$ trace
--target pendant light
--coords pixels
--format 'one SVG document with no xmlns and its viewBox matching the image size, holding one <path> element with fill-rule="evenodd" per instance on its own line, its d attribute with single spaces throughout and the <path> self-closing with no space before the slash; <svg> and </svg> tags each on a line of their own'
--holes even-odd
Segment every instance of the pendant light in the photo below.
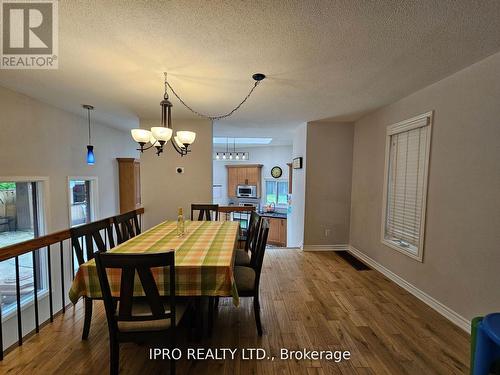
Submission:
<svg viewBox="0 0 500 375">
<path fill-rule="evenodd" d="M 155 146 L 158 157 L 164 150 L 164 145 L 173 137 L 172 145 L 176 152 L 183 156 L 192 151 L 187 148 L 195 141 L 196 133 L 189 131 L 177 131 L 175 136 L 173 136 L 171 113 L 172 103 L 170 102 L 167 90 L 168 86 L 167 75 L 168 74 L 164 73 L 165 79 L 164 84 L 165 88 L 163 99 L 160 103 L 162 113 L 161 126 L 153 127 L 149 130 L 143 129 L 132 129 L 131 134 L 134 140 L 139 144 L 140 148 L 138 149 L 141 153 Z M 146 147 L 144 146 L 149 142 L 150 146 Z"/>
<path fill-rule="evenodd" d="M 94 165 L 95 163 L 94 147 L 91 143 L 91 117 L 90 113 L 95 109 L 92 105 L 88 105 L 84 104 L 82 107 L 87 110 L 88 126 L 88 137 L 87 154 L 86 161 L 88 165 Z"/>
</svg>

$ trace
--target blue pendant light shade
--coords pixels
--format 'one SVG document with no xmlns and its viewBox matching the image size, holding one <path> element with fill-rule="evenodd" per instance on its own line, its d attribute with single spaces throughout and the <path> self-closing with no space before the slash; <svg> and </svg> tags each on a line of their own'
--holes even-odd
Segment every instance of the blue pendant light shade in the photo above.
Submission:
<svg viewBox="0 0 500 375">
<path fill-rule="evenodd" d="M 90 115 L 90 111 L 94 109 L 94 107 L 90 105 L 82 105 L 83 108 L 87 110 L 88 114 L 88 125 L 89 141 L 87 147 L 87 154 L 86 161 L 88 165 L 94 165 L 95 163 L 95 157 L 93 149 L 94 148 L 91 144 L 91 126 Z"/>
<path fill-rule="evenodd" d="M 90 165 L 94 165 L 95 163 L 95 158 L 94 154 L 93 147 L 92 145 L 87 145 L 87 164 Z"/>
</svg>

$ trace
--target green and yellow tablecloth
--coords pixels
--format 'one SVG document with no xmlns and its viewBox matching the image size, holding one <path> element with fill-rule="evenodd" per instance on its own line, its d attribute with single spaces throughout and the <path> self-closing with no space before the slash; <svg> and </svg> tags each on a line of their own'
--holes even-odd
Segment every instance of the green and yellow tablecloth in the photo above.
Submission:
<svg viewBox="0 0 500 375">
<path fill-rule="evenodd" d="M 166 221 L 114 248 L 109 252 L 126 253 L 153 253 L 173 249 L 175 253 L 176 283 L 177 296 L 232 296 L 234 304 L 238 306 L 238 295 L 233 275 L 234 252 L 239 230 L 239 223 L 227 221 L 222 222 L 196 221 L 185 221 L 185 234 L 179 238 L 176 232 L 176 221 Z M 71 287 L 68 298 L 75 304 L 81 296 L 86 296 L 92 298 L 102 298 L 96 267 L 94 259 L 80 265 Z M 161 294 L 168 294 L 168 269 L 156 268 L 152 270 Z M 113 295 L 118 297 L 120 289 L 120 270 L 107 269 L 108 277 Z M 142 289 L 136 275 L 136 295 L 142 295 Z"/>
</svg>

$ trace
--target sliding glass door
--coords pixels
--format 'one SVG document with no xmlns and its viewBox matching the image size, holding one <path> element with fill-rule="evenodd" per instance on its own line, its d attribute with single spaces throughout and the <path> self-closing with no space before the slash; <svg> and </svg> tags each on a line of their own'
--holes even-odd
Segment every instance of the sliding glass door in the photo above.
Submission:
<svg viewBox="0 0 500 375">
<path fill-rule="evenodd" d="M 43 197 L 41 193 L 43 181 L 0 181 L 0 251 L 4 247 L 29 240 L 40 236 L 43 232 Z M 38 252 L 21 255 L 16 259 L 0 262 L 0 302 L 3 316 L 15 309 L 16 299 L 16 261 L 19 269 L 19 284 L 21 295 L 21 303 L 25 303 L 33 297 L 34 287 L 36 278 L 37 289 L 41 291 L 46 288 L 46 278 L 39 264 L 44 261 L 44 257 Z"/>
</svg>

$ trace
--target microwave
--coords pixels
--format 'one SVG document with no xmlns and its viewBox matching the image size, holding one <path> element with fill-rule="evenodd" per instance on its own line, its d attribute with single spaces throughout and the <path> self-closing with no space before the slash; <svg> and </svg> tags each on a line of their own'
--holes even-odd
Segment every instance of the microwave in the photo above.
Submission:
<svg viewBox="0 0 500 375">
<path fill-rule="evenodd" d="M 253 185 L 238 185 L 236 191 L 236 196 L 240 198 L 257 198 L 257 186 Z"/>
</svg>

